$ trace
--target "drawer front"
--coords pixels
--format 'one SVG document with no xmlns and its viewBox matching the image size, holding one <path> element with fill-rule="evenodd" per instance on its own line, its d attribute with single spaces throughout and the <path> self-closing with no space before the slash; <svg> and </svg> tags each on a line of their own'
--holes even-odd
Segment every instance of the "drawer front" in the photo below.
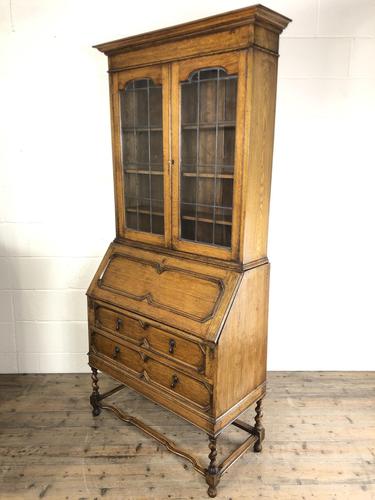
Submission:
<svg viewBox="0 0 375 500">
<path fill-rule="evenodd" d="M 192 401 L 199 405 L 206 412 L 210 407 L 210 387 L 209 385 L 194 379 L 168 366 L 166 366 L 152 359 L 148 359 L 146 363 L 145 362 L 147 376 L 154 382 L 174 392 L 179 395 Z"/>
<path fill-rule="evenodd" d="M 96 308 L 95 318 L 97 327 L 107 330 L 115 334 L 134 341 L 140 346 L 153 352 L 167 356 L 177 361 L 183 362 L 197 370 L 200 373 L 204 373 L 205 363 L 205 354 L 204 347 L 199 344 L 175 336 L 169 333 L 159 329 L 147 323 L 147 320 L 141 321 L 116 312 L 101 306 Z"/>
<path fill-rule="evenodd" d="M 98 353 L 127 367 L 128 369 L 137 374 L 142 374 L 144 369 L 142 356 L 138 351 L 131 349 L 121 343 L 117 343 L 106 337 L 97 333 L 93 333 L 91 336 L 91 349 L 94 353 Z"/>
<path fill-rule="evenodd" d="M 103 356 L 107 359 L 122 365 L 126 370 L 131 372 L 140 379 L 149 384 L 174 393 L 178 396 L 185 398 L 199 406 L 202 411 L 209 411 L 211 404 L 211 397 L 212 390 L 210 385 L 195 379 L 169 366 L 163 364 L 126 345 L 121 342 L 117 342 L 102 334 L 95 332 L 91 334 L 91 353 L 95 355 Z"/>
</svg>

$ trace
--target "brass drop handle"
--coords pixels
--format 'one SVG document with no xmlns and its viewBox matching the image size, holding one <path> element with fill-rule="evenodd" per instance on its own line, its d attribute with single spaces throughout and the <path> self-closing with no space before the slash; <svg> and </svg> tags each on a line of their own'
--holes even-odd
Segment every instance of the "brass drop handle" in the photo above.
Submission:
<svg viewBox="0 0 375 500">
<path fill-rule="evenodd" d="M 119 331 L 120 329 L 123 325 L 123 320 L 119 318 L 117 318 L 116 321 L 116 328 L 115 326 L 116 331 Z"/>
<path fill-rule="evenodd" d="M 174 374 L 172 377 L 172 379 L 170 387 L 173 389 L 175 388 L 179 381 L 178 376 Z"/>
<path fill-rule="evenodd" d="M 174 339 L 170 339 L 169 342 L 169 352 L 170 354 L 174 354 L 174 350 L 176 346 L 176 343 Z"/>
<path fill-rule="evenodd" d="M 115 360 L 120 352 L 120 347 L 116 346 L 115 347 L 113 353 L 113 357 Z"/>
</svg>

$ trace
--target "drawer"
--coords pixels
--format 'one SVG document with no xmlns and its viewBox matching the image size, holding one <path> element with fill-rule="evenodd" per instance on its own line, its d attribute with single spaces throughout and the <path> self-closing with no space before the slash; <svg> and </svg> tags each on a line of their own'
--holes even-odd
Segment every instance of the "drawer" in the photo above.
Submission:
<svg viewBox="0 0 375 500">
<path fill-rule="evenodd" d="M 186 364 L 195 369 L 200 373 L 204 373 L 205 363 L 205 351 L 203 345 L 176 336 L 150 325 L 146 320 L 143 321 L 132 318 L 124 314 L 120 314 L 110 309 L 100 306 L 96 308 L 95 317 L 96 327 L 107 330 L 114 334 L 123 336 L 126 340 L 130 340 L 134 341 L 145 349 L 171 358 L 175 360 Z"/>
<path fill-rule="evenodd" d="M 210 394 L 211 388 L 208 384 L 192 378 L 169 366 L 160 363 L 150 358 L 145 363 L 146 376 L 148 376 L 152 383 L 156 383 L 164 388 L 171 390 L 175 393 L 196 403 L 202 410 L 207 411 L 210 407 Z"/>
<path fill-rule="evenodd" d="M 194 403 L 203 411 L 208 411 L 211 405 L 211 386 L 207 383 L 193 378 L 172 367 L 163 364 L 151 358 L 121 342 L 117 342 L 103 334 L 95 332 L 91 334 L 91 344 L 90 353 L 96 355 L 103 356 L 108 360 L 122 365 L 126 370 L 131 372 L 138 378 L 160 390 L 171 392 Z"/>
<path fill-rule="evenodd" d="M 121 343 L 112 340 L 103 335 L 102 335 L 95 332 L 91 334 L 91 342 L 90 351 L 94 352 L 94 354 L 100 354 L 125 366 L 130 370 L 139 375 L 142 373 L 144 368 L 141 354 L 136 350 L 131 349 Z"/>
</svg>

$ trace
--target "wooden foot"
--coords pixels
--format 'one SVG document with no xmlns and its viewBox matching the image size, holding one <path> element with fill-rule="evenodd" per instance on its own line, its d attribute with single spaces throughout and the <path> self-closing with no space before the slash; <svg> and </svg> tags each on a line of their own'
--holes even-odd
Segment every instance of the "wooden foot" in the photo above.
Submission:
<svg viewBox="0 0 375 500">
<path fill-rule="evenodd" d="M 92 413 L 95 417 L 99 415 L 101 411 L 101 409 L 99 405 L 99 391 L 98 380 L 97 369 L 92 367 L 91 368 L 92 372 L 91 376 L 92 382 L 92 390 L 93 388 L 90 398 L 90 403 L 92 407 L 93 408 Z"/>
<path fill-rule="evenodd" d="M 255 420 L 255 424 L 254 428 L 256 432 L 257 438 L 258 438 L 254 446 L 254 452 L 261 452 L 262 450 L 262 443 L 264 439 L 265 435 L 265 430 L 262 424 L 263 412 L 263 399 L 260 399 L 256 404 L 255 412 L 256 412 Z"/>
<path fill-rule="evenodd" d="M 216 438 L 209 436 L 209 444 L 210 452 L 209 456 L 210 462 L 205 475 L 206 481 L 209 486 L 207 492 L 210 498 L 216 497 L 217 493 L 217 486 L 220 480 L 221 474 L 219 473 L 219 469 L 216 462 L 217 451 L 216 448 Z"/>
</svg>

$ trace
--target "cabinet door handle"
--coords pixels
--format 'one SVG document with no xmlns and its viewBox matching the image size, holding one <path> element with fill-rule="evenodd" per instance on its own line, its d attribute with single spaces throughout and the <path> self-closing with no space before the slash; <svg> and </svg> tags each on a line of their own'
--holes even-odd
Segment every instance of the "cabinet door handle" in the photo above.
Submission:
<svg viewBox="0 0 375 500">
<path fill-rule="evenodd" d="M 173 375 L 172 378 L 171 384 L 170 386 L 172 389 L 175 388 L 179 381 L 178 377 L 176 376 L 178 375 Z"/>
<path fill-rule="evenodd" d="M 170 354 L 174 354 L 175 346 L 176 348 L 176 343 L 174 339 L 170 339 L 169 342 L 169 352 Z"/>
<path fill-rule="evenodd" d="M 119 331 L 123 324 L 123 320 L 119 318 L 117 318 L 116 321 L 116 325 L 115 327 L 116 331 Z"/>
<path fill-rule="evenodd" d="M 116 346 L 115 347 L 113 353 L 113 357 L 115 360 L 120 352 L 120 347 Z"/>
</svg>

